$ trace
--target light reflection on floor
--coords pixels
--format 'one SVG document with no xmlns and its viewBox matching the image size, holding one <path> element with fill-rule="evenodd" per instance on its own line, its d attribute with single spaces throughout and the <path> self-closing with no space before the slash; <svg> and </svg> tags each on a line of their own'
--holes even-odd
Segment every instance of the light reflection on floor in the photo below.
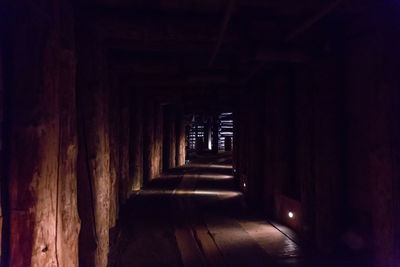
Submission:
<svg viewBox="0 0 400 267">
<path fill-rule="evenodd" d="M 224 169 L 231 169 L 233 168 L 232 165 L 214 164 L 207 164 L 193 163 L 189 163 L 187 164 L 182 166 L 177 168 L 177 169 L 188 168 L 207 168 Z"/>
<path fill-rule="evenodd" d="M 227 179 L 231 179 L 235 178 L 231 175 L 214 174 L 201 174 L 200 173 L 199 178 L 213 179 L 218 180 Z M 185 177 L 187 177 L 186 174 Z"/>
<path fill-rule="evenodd" d="M 182 189 L 174 190 L 164 190 L 148 189 L 146 190 L 142 190 L 135 193 L 138 195 L 184 195 L 191 196 L 189 195 L 198 196 L 212 196 L 219 197 L 224 199 L 237 197 L 242 195 L 242 192 L 232 191 L 210 190 L 186 190 Z"/>
<path fill-rule="evenodd" d="M 282 258 L 291 257 L 297 257 L 301 255 L 300 247 L 294 242 L 283 234 L 270 224 L 264 221 L 240 221 L 239 223 L 248 234 L 269 254 L 275 257 L 284 257 Z"/>
<path fill-rule="evenodd" d="M 233 175 L 214 174 L 184 174 L 184 178 L 195 178 L 206 179 L 219 180 L 228 179 L 232 179 L 234 178 Z M 168 178 L 181 178 L 182 176 L 183 175 L 169 174 L 163 174 L 165 175 L 161 175 L 159 178 L 163 179 Z"/>
</svg>

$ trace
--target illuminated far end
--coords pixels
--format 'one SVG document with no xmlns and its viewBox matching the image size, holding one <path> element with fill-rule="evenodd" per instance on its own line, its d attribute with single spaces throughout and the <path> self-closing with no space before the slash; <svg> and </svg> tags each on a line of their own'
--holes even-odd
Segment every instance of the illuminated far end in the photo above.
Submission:
<svg viewBox="0 0 400 267">
<path fill-rule="evenodd" d="M 293 218 L 294 217 L 294 213 L 290 211 L 288 213 L 289 218 Z"/>
</svg>

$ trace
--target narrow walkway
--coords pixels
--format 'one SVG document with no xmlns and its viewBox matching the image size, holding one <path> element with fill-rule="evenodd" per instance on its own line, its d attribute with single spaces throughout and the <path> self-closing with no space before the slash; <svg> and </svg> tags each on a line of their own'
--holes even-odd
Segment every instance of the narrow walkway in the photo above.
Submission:
<svg viewBox="0 0 400 267">
<path fill-rule="evenodd" d="M 212 158 L 203 158 L 181 167 L 171 170 L 160 178 L 155 179 L 143 190 L 136 192 L 121 212 L 120 220 L 112 235 L 109 265 L 122 267 L 127 266 L 301 266 L 301 252 L 298 245 L 262 218 L 257 218 L 248 214 L 246 208 L 242 193 L 236 189 L 232 173 L 232 166 L 225 163 L 230 161 L 221 156 Z"/>
</svg>

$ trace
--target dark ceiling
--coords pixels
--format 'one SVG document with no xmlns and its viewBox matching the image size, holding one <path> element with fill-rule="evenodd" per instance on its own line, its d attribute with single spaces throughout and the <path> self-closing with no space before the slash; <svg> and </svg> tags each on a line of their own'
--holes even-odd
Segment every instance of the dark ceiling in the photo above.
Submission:
<svg viewBox="0 0 400 267">
<path fill-rule="evenodd" d="M 324 36 L 335 34 L 329 25 L 334 23 L 338 27 L 348 19 L 352 18 L 362 11 L 364 1 L 318 0 L 271 0 L 267 1 L 255 0 L 192 0 L 188 1 L 168 0 L 151 1 L 147 0 L 87 0 L 77 2 L 77 14 L 81 23 L 87 24 L 98 36 L 106 51 L 108 65 L 113 75 L 120 81 L 134 88 L 149 88 L 168 98 L 179 96 L 187 102 L 197 103 L 206 101 L 212 96 L 230 102 L 237 91 L 245 87 L 246 82 L 269 65 L 286 63 L 291 64 L 301 64 L 309 60 L 315 47 Z"/>
</svg>

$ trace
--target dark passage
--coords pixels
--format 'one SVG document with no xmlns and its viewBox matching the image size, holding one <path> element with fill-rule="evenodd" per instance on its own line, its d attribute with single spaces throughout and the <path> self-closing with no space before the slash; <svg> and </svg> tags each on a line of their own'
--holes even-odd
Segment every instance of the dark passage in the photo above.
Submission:
<svg viewBox="0 0 400 267">
<path fill-rule="evenodd" d="M 400 267 L 400 0 L 34 0 L 0 0 L 0 265 L 6 267 L 208 266 Z"/>
</svg>

